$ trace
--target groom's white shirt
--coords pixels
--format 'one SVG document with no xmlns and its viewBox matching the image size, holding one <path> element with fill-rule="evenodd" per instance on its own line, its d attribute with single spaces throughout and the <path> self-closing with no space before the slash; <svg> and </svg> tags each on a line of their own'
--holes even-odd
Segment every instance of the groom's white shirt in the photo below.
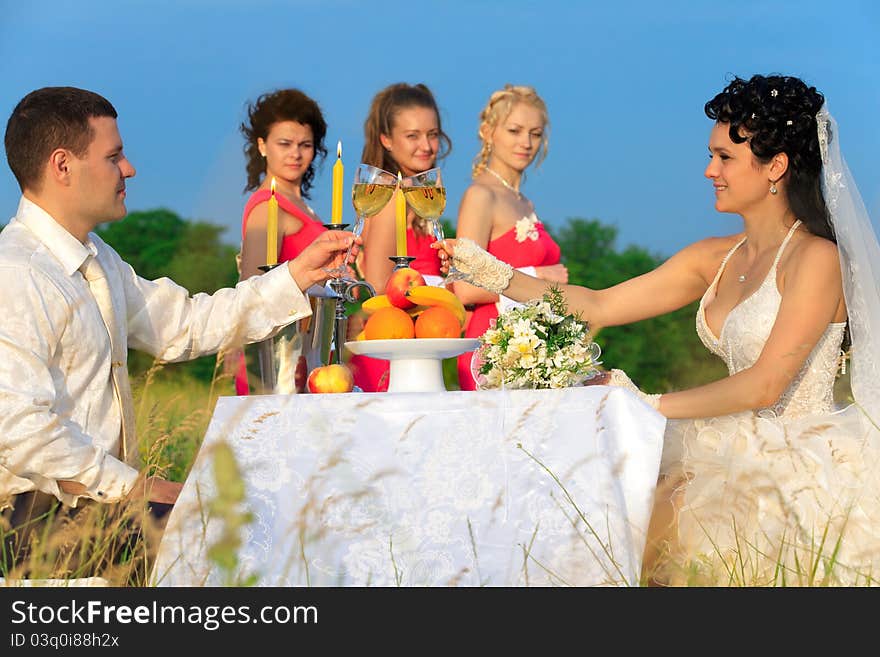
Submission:
<svg viewBox="0 0 880 657">
<path fill-rule="evenodd" d="M 194 294 L 165 277 L 152 282 L 142 278 L 93 232 L 84 245 L 34 203 L 22 197 L 16 215 L 0 235 L 0 403 L 0 509 L 9 504 L 14 494 L 32 490 L 44 491 L 75 507 L 78 497 L 61 492 L 58 480 L 80 481 L 88 489 L 85 496 L 105 503 L 121 499 L 134 483 L 139 472 L 119 460 L 121 417 L 111 378 L 112 363 L 108 333 L 88 285 L 78 269 L 93 254 L 105 269 L 115 308 L 125 308 L 124 329 L 128 347 L 148 352 L 161 361 L 181 361 L 213 353 L 233 342 L 254 342 L 268 337 L 275 330 L 311 313 L 310 305 L 284 266 L 210 295 Z"/>
</svg>

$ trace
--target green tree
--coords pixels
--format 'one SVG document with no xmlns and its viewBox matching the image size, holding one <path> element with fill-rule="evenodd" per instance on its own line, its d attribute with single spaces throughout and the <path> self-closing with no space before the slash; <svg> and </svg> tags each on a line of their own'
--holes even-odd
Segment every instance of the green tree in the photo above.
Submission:
<svg viewBox="0 0 880 657">
<path fill-rule="evenodd" d="M 186 223 L 180 242 L 186 248 L 177 250 L 166 264 L 163 273 L 193 293 L 198 292 L 212 293 L 221 288 L 234 286 L 239 281 L 235 258 L 238 249 L 220 241 L 224 228 L 207 222 Z"/>
<path fill-rule="evenodd" d="M 97 229 L 97 234 L 117 251 L 125 261 L 132 265 L 136 272 L 143 277 L 151 280 L 166 275 L 166 267 L 178 250 L 183 240 L 187 225 L 185 221 L 172 211 L 165 209 L 133 212 L 120 221 L 106 224 Z"/>
<path fill-rule="evenodd" d="M 601 328 L 596 338 L 603 351 L 602 360 L 606 367 L 623 369 L 643 390 L 661 392 L 689 387 L 720 378 L 726 374 L 723 364 L 706 350 L 696 334 L 694 322 L 697 304 L 693 303 L 672 313 L 624 326 Z M 616 249 L 617 228 L 603 223 L 596 219 L 569 218 L 563 227 L 552 232 L 562 248 L 563 262 L 568 266 L 570 283 L 597 289 L 604 289 L 654 269 L 664 261 L 664 257 L 637 246 L 629 246 L 621 252 Z"/>
</svg>

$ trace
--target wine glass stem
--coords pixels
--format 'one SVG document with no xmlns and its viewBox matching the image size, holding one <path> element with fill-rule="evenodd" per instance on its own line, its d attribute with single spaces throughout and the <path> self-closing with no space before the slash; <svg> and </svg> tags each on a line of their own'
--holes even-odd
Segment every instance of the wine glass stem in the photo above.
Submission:
<svg viewBox="0 0 880 657">
<path fill-rule="evenodd" d="M 445 234 L 441 223 L 439 219 L 430 219 L 432 227 L 432 231 L 434 236 L 437 241 L 443 243 L 445 246 Z M 455 268 L 454 264 L 450 261 L 448 270 L 444 280 L 450 282 L 459 279 L 461 276 L 460 272 Z"/>
<path fill-rule="evenodd" d="M 429 220 L 431 224 L 433 234 L 436 240 L 440 242 L 445 242 L 445 236 L 444 231 L 439 219 L 431 218 Z"/>
<path fill-rule="evenodd" d="M 348 247 L 344 260 L 338 268 L 341 273 L 345 273 L 347 268 L 354 245 L 354 241 Z M 358 215 L 352 232 L 355 238 L 361 235 L 364 225 L 365 219 Z"/>
</svg>

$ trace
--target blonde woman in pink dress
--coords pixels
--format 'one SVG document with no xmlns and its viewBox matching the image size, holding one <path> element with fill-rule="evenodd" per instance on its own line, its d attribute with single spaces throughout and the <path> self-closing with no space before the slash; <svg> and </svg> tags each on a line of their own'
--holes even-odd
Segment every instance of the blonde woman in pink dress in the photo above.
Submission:
<svg viewBox="0 0 880 657">
<path fill-rule="evenodd" d="M 504 262 L 549 282 L 566 283 L 568 279 L 567 268 L 562 264 L 560 247 L 547 232 L 536 214 L 534 204 L 520 191 L 526 168 L 536 161 L 540 161 L 547 153 L 549 121 L 545 104 L 532 87 L 507 85 L 502 89 L 494 92 L 480 115 L 479 137 L 482 145 L 473 168 L 473 183 L 465 190 L 459 209 L 456 236 L 470 239 Z M 470 311 L 464 337 L 480 337 L 498 315 L 498 307 L 510 301 L 465 282 L 455 282 L 454 291 Z M 474 390 L 476 386 L 471 369 L 472 351 L 458 357 L 459 384 L 462 390 Z"/>
</svg>

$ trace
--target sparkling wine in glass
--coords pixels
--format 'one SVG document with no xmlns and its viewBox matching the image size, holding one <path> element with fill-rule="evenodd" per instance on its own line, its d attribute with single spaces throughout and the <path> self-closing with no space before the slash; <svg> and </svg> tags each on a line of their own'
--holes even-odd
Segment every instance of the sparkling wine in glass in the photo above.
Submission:
<svg viewBox="0 0 880 657">
<path fill-rule="evenodd" d="M 426 220 L 435 239 L 440 242 L 444 241 L 445 237 L 440 217 L 445 209 L 446 201 L 446 191 L 443 183 L 441 170 L 437 167 L 403 179 L 402 188 L 407 202 L 419 216 Z M 449 269 L 443 284 L 458 280 L 462 280 L 466 277 L 450 263 Z"/>
<path fill-rule="evenodd" d="M 382 169 L 361 163 L 356 169 L 352 189 L 352 201 L 356 215 L 356 221 L 352 231 L 355 237 L 362 235 L 366 219 L 375 215 L 383 209 L 393 195 L 397 185 L 397 177 Z M 326 271 L 335 277 L 350 280 L 347 267 L 353 244 L 349 248 L 341 265 Z"/>
</svg>

